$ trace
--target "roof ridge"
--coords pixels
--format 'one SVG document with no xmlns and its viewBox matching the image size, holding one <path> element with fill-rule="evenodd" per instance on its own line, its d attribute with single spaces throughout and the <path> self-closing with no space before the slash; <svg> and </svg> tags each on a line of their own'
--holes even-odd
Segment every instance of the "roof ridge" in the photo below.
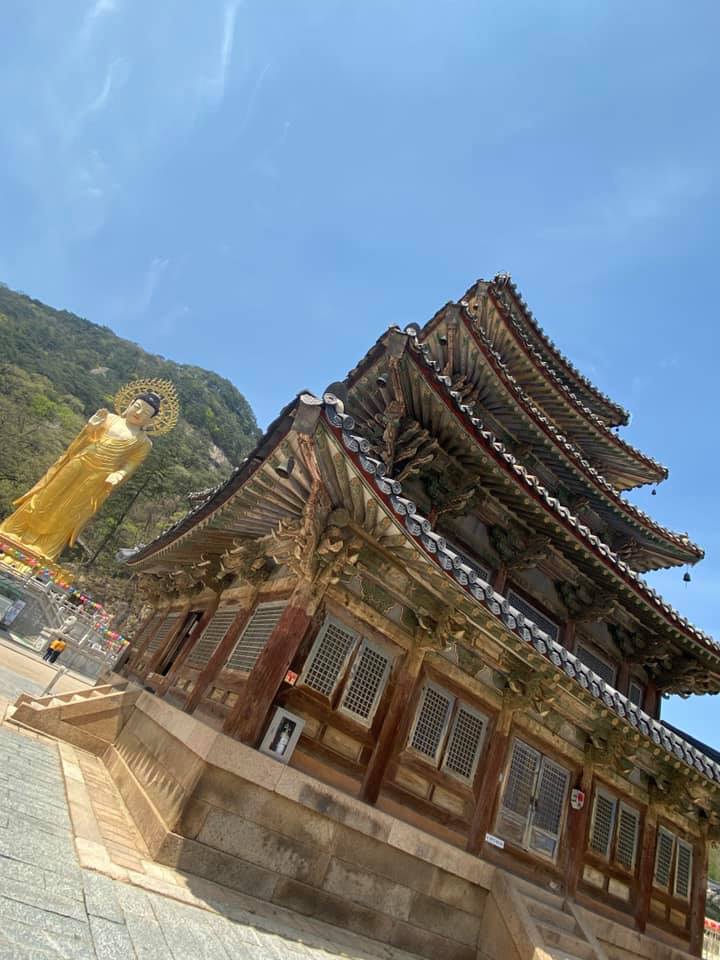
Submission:
<svg viewBox="0 0 720 960">
<path fill-rule="evenodd" d="M 574 364 L 549 336 L 533 314 L 510 273 L 498 272 L 491 283 L 507 286 L 512 292 L 522 311 L 524 316 L 540 339 L 568 370 L 575 377 L 592 393 L 596 395 L 602 403 L 611 408 L 621 415 L 621 421 L 625 426 L 629 422 L 630 412 L 598 387 L 581 371 Z"/>
<path fill-rule="evenodd" d="M 607 495 L 621 503 L 621 508 L 638 517 L 641 522 L 646 523 L 658 531 L 664 537 L 690 549 L 698 554 L 698 560 L 704 557 L 704 550 L 692 541 L 687 534 L 681 534 L 667 528 L 641 509 L 622 496 L 621 492 L 612 484 L 582 455 L 582 451 L 546 416 L 516 379 L 507 364 L 492 343 L 486 331 L 474 322 L 466 306 L 461 303 L 461 308 L 472 328 L 472 333 L 480 337 L 486 350 L 491 353 L 494 360 L 500 369 L 500 373 L 507 379 L 509 387 L 529 409 L 533 416 L 542 421 L 543 426 L 553 435 L 553 439 L 572 457 L 585 472 L 591 474 L 593 479 L 607 491 Z M 425 345 L 420 343 L 421 349 Z"/>
<path fill-rule="evenodd" d="M 598 416 L 583 403 L 558 376 L 552 368 L 542 357 L 537 350 L 529 341 L 523 330 L 519 326 L 512 313 L 512 307 L 499 291 L 492 289 L 492 282 L 488 288 L 495 301 L 502 307 L 514 330 L 521 340 L 535 362 L 545 368 L 551 381 L 565 394 L 573 405 L 578 408 L 579 412 L 609 439 L 612 443 L 623 448 L 630 456 L 662 474 L 662 479 L 666 479 L 669 474 L 668 468 L 655 459 L 632 445 L 617 434 L 613 433 L 611 428 Z M 468 304 L 466 300 L 461 300 L 460 305 L 467 308 Z M 657 482 L 649 479 L 646 483 Z"/>
<path fill-rule="evenodd" d="M 463 554 L 449 547 L 445 538 L 434 532 L 429 521 L 418 513 L 415 503 L 402 495 L 402 483 L 386 476 L 385 464 L 367 455 L 371 445 L 368 440 L 354 433 L 355 420 L 344 412 L 342 402 L 330 394 L 324 394 L 323 412 L 330 426 L 340 433 L 342 442 L 364 474 L 372 481 L 399 522 L 429 558 L 469 595 L 482 604 L 510 630 L 580 685 L 584 689 L 653 742 L 714 782 L 720 783 L 720 766 L 678 735 L 667 730 L 660 722 L 643 711 L 617 690 L 609 685 L 574 655 L 537 626 L 533 620 L 513 608 L 511 604 L 474 570 Z"/>
</svg>

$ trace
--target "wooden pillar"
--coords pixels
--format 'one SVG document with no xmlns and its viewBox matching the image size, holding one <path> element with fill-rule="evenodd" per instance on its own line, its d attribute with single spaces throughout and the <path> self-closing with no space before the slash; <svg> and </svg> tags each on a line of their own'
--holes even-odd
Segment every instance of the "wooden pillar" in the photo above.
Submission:
<svg viewBox="0 0 720 960">
<path fill-rule="evenodd" d="M 566 832 L 568 839 L 564 880 L 566 896 L 574 898 L 583 868 L 587 827 L 591 811 L 591 796 L 594 767 L 592 763 L 588 761 L 582 771 L 579 786 L 585 795 L 584 806 L 579 810 L 569 809 L 566 826 Z"/>
<path fill-rule="evenodd" d="M 471 822 L 466 849 L 471 853 L 479 854 L 486 836 L 492 825 L 492 818 L 501 778 L 507 755 L 513 714 L 513 710 L 504 706 L 497 719 L 478 786 L 475 811 Z"/>
<path fill-rule="evenodd" d="M 504 594 L 508 577 L 508 567 L 502 564 L 497 570 L 492 580 L 491 586 L 497 593 Z"/>
<path fill-rule="evenodd" d="M 704 936 L 705 905 L 707 889 L 709 848 L 708 831 L 704 830 L 700 845 L 694 847 L 693 856 L 692 887 L 689 913 L 690 917 L 690 953 L 697 956 L 701 956 Z"/>
<path fill-rule="evenodd" d="M 213 682 L 225 664 L 240 634 L 248 620 L 255 603 L 254 597 L 249 604 L 239 610 L 235 619 L 209 659 L 206 665 L 196 680 L 192 691 L 184 708 L 184 712 L 191 713 L 196 709 L 208 688 Z M 202 627 L 203 631 L 207 624 Z"/>
<path fill-rule="evenodd" d="M 638 896 L 637 901 L 638 907 L 635 919 L 637 929 L 644 933 L 648 920 L 654 872 L 656 839 L 657 835 L 657 808 L 651 804 L 648 808 L 646 813 L 641 847 L 638 880 Z"/>
<path fill-rule="evenodd" d="M 403 730 L 402 720 L 412 696 L 424 659 L 424 650 L 417 647 L 407 653 L 398 674 L 388 709 L 365 773 L 360 794 L 360 798 L 371 804 L 376 803 L 387 767 Z"/>
<path fill-rule="evenodd" d="M 627 697 L 629 693 L 630 673 L 630 665 L 626 658 L 623 658 L 620 662 L 616 683 L 616 689 Z"/>
<path fill-rule="evenodd" d="M 311 596 L 308 583 L 304 582 L 297 586 L 272 633 L 260 654 L 248 678 L 244 692 L 227 717 L 223 731 L 249 745 L 257 746 L 270 709 L 291 663 L 301 644 L 310 625 L 320 599 L 318 595 Z"/>
<path fill-rule="evenodd" d="M 562 628 L 561 635 L 561 643 L 568 651 L 573 652 L 575 651 L 576 641 L 576 624 L 574 620 L 568 620 Z"/>
</svg>

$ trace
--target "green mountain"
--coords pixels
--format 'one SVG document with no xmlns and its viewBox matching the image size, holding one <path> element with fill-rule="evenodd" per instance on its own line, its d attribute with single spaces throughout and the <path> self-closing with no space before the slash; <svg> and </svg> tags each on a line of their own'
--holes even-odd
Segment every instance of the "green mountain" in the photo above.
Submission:
<svg viewBox="0 0 720 960">
<path fill-rule="evenodd" d="M 117 549 L 147 542 L 189 509 L 188 493 L 219 484 L 253 447 L 260 433 L 248 401 L 229 381 L 211 372 L 153 355 L 105 328 L 65 311 L 58 311 L 0 284 L 0 373 L 3 385 L 0 400 L 0 517 L 12 511 L 11 501 L 30 487 L 45 471 L 94 412 L 103 406 L 113 410 L 113 397 L 119 387 L 133 379 L 160 377 L 174 382 L 181 400 L 181 420 L 173 432 L 154 440 L 153 452 L 137 474 L 111 498 L 82 534 L 80 547 L 62 557 L 62 563 L 77 572 L 84 583 L 123 595 L 123 584 L 106 581 L 126 578 L 126 572 L 114 560 Z"/>
</svg>

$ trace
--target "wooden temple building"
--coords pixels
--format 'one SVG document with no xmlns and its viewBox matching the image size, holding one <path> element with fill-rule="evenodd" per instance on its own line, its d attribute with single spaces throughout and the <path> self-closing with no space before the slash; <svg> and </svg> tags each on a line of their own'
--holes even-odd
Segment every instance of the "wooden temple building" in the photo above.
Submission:
<svg viewBox="0 0 720 960">
<path fill-rule="evenodd" d="M 629 415 L 574 368 L 542 330 L 507 274 L 473 285 L 460 301 L 448 303 L 424 327 L 390 328 L 347 376 L 320 399 L 304 393 L 288 404 L 226 484 L 200 498 L 186 517 L 128 560 L 147 601 L 147 617 L 135 637 L 127 675 L 145 689 L 146 735 L 126 724 L 109 766 L 119 782 L 140 785 L 177 844 L 156 843 L 160 858 L 212 875 L 241 877 L 243 868 L 272 873 L 272 901 L 327 916 L 424 956 L 462 960 L 537 956 L 623 959 L 700 955 L 709 849 L 720 809 L 720 766 L 714 753 L 659 720 L 662 694 L 714 693 L 720 689 L 720 647 L 665 602 L 640 576 L 647 571 L 696 563 L 704 554 L 687 536 L 667 529 L 630 503 L 624 492 L 665 479 L 667 469 L 618 435 Z M 204 753 L 205 779 L 177 772 L 172 758 L 204 736 L 215 738 Z M 209 824 L 220 809 L 243 819 L 241 829 Z M 283 857 L 272 844 L 284 837 Z"/>
</svg>

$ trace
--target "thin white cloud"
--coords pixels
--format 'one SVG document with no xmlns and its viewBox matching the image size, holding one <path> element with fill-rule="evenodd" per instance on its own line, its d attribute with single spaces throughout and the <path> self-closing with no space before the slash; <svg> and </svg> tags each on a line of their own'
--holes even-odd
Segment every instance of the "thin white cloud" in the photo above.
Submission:
<svg viewBox="0 0 720 960">
<path fill-rule="evenodd" d="M 171 261 L 167 258 L 155 257 L 151 262 L 145 273 L 140 293 L 135 302 L 133 312 L 137 314 L 143 314 L 149 309 L 162 276 Z"/>
<path fill-rule="evenodd" d="M 129 72 L 129 62 L 123 58 L 118 58 L 108 66 L 102 86 L 97 95 L 79 111 L 74 120 L 67 124 L 66 139 L 72 139 L 77 136 L 84 124 L 93 116 L 104 110 L 108 103 L 112 92 L 120 87 L 126 82 Z"/>
<path fill-rule="evenodd" d="M 117 12 L 120 6 L 118 0 L 95 0 L 91 7 L 89 7 L 84 17 L 76 39 L 75 49 L 78 54 L 84 51 L 90 42 L 94 31 L 99 22 L 107 15 Z"/>
<path fill-rule="evenodd" d="M 241 0 L 227 0 L 224 7 L 223 16 L 223 28 L 219 55 L 214 72 L 200 83 L 209 98 L 216 103 L 220 103 L 224 97 L 228 72 L 231 65 L 237 15 Z"/>
</svg>

